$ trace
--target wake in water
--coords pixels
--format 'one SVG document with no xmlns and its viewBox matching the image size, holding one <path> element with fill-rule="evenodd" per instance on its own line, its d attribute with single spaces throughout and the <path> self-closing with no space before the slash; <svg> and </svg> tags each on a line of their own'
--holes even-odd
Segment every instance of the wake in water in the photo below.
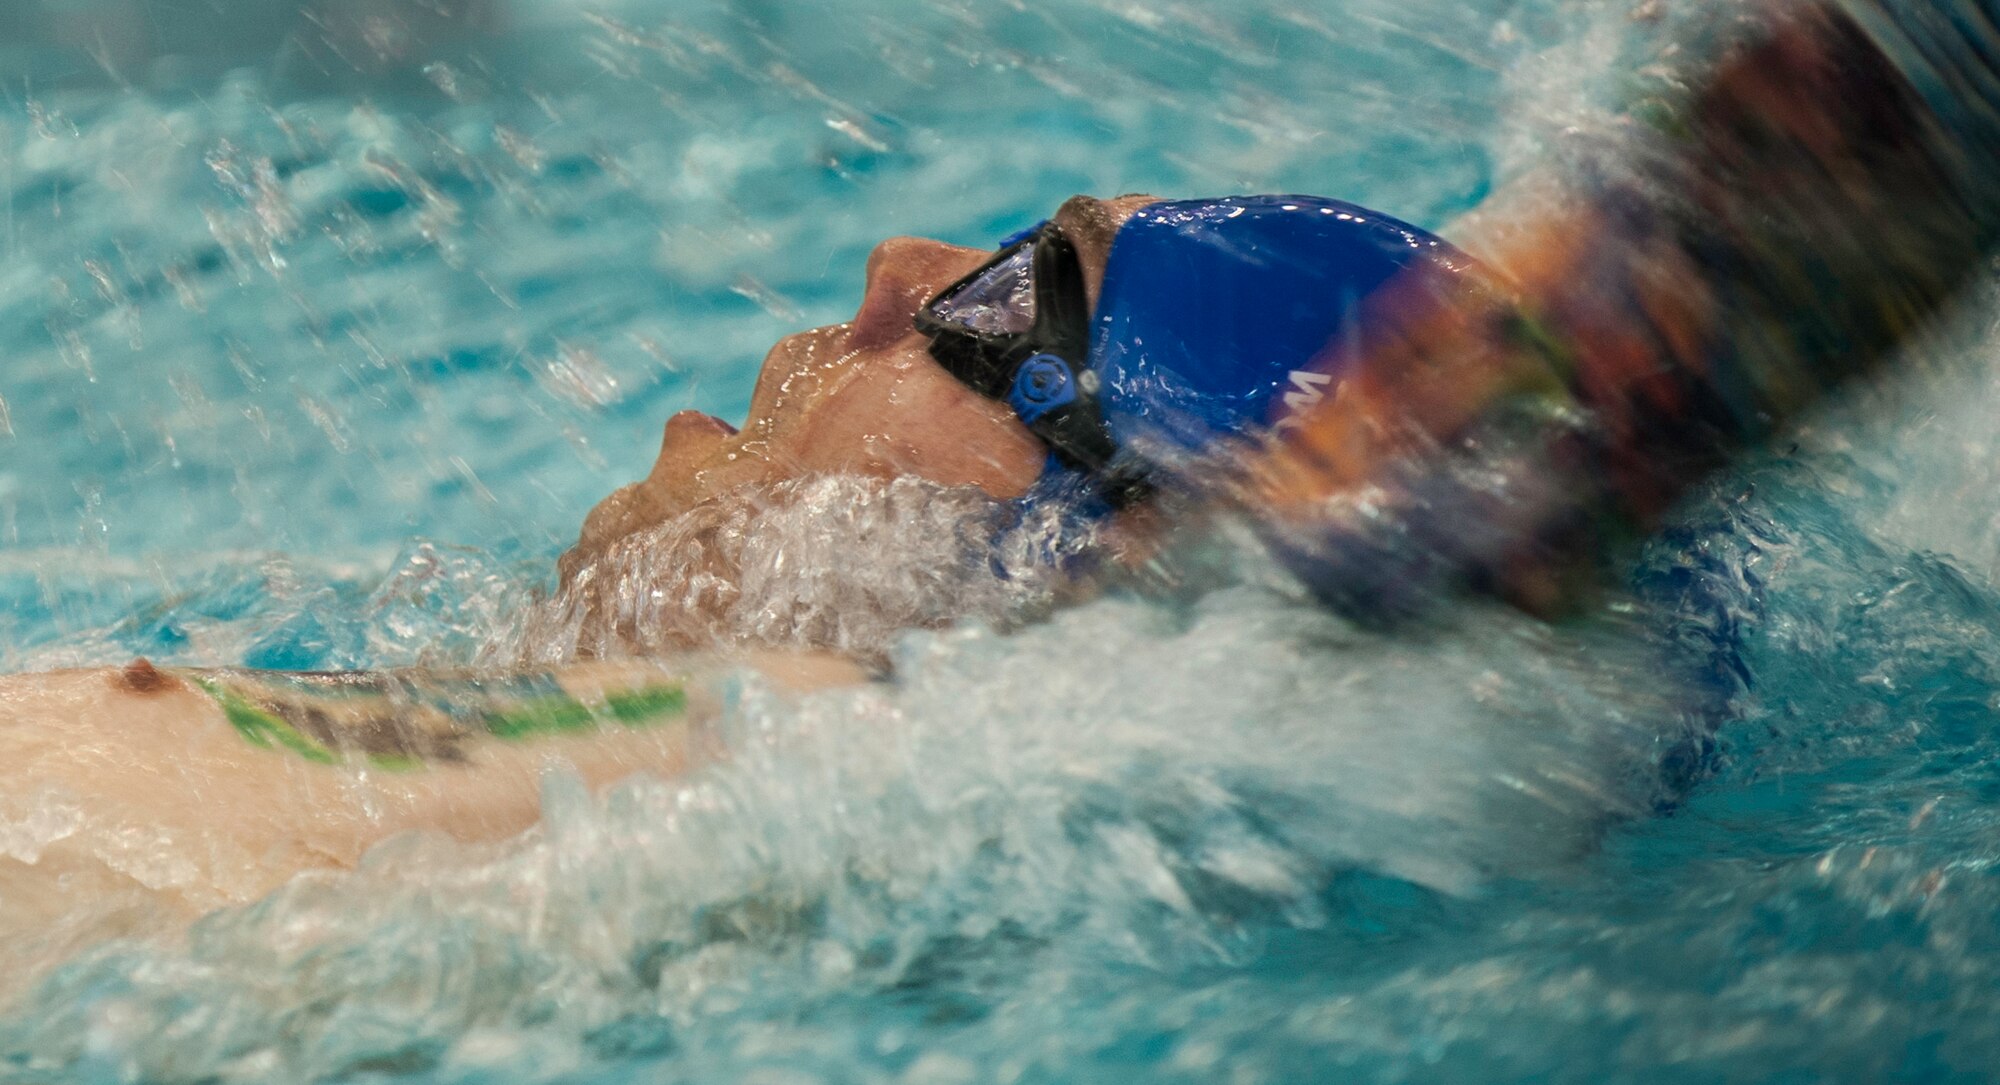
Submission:
<svg viewBox="0 0 2000 1085">
<path fill-rule="evenodd" d="M 385 1071 L 541 1079 L 592 1064 L 671 1056 L 675 1074 L 735 1076 L 775 1059 L 844 1060 L 889 1037 L 891 1021 L 1021 1014 L 1044 989 L 1131 967 L 1164 974 L 1253 961 L 1277 932 L 1351 923 L 1328 911 L 1348 888 L 1384 878 L 1449 894 L 1476 893 L 1495 878 L 1562 875 L 1614 819 L 1650 811 L 1658 785 L 1653 764 L 1689 724 L 1656 679 L 1659 648 L 1625 627 L 1562 635 L 1506 612 L 1478 613 L 1415 644 L 1358 634 L 1312 606 L 1245 584 L 1179 607 L 1106 599 L 1007 637 L 978 629 L 908 636 L 895 648 L 895 684 L 789 704 L 747 678 L 724 725 L 725 757 L 688 780 L 635 780 L 596 800 L 559 773 L 547 783 L 543 824 L 520 841 L 479 852 L 432 838 L 393 841 L 350 876 L 306 876 L 262 903 L 204 919 L 183 949 L 108 948 L 66 969 L 6 1031 L 19 1065 L 177 1081 L 202 1076 L 303 1079 Z M 864 1004 L 886 1016 L 870 1030 L 787 1028 L 781 1055 L 756 1038 L 766 1017 L 842 1020 Z M 1062 1038 L 1024 1058 L 1059 1066 Z"/>
<path fill-rule="evenodd" d="M 635 780 L 597 799 L 560 774 L 548 782 L 543 823 L 521 841 L 486 849 L 410 837 L 378 849 L 358 873 L 305 877 L 264 902 L 210 915 L 180 944 L 110 946 L 77 958 L 0 1029 L 19 1080 L 272 1080 L 382 1073 L 443 1082 L 734 1078 L 953 1081 L 1015 1071 L 1025 1080 L 1203 1079 L 1241 1065 L 1276 1074 L 1351 1063 L 1362 1080 L 1389 1080 L 1408 1057 L 1408 1021 L 1455 1021 L 1436 1049 L 1443 1066 L 1569 1081 L 1615 1071 L 1667 1081 L 1686 1067 L 1674 1049 L 1755 1020 L 1747 1064 L 1857 1065 L 1927 1014 L 1959 1022 L 1959 1043 L 1979 1045 L 1964 1008 L 1914 997 L 1897 969 L 1916 967 L 1973 991 L 1997 973 L 1979 921 L 1999 898 L 1980 871 L 1985 704 L 1996 687 L 1991 516 L 1957 515 L 1965 494 L 1992 483 L 1990 341 L 1977 335 L 1922 350 L 1928 380 L 1812 426 L 1813 458 L 1772 457 L 1701 493 L 1638 563 L 1639 598 L 1614 598 L 1591 624 L 1561 632 L 1494 608 L 1394 639 L 1358 632 L 1302 600 L 1255 552 L 1216 545 L 1202 590 L 1167 599 L 1106 598 L 1005 635 L 974 625 L 890 641 L 895 682 L 795 704 L 746 677 L 724 726 L 725 759 L 687 780 Z M 456 638 L 468 654 L 497 627 L 469 616 L 510 576 L 488 555 L 425 549 L 348 598 L 380 645 Z M 1739 684 L 1718 775 L 1688 815 L 1647 821 L 1668 791 L 1660 767 L 1716 721 L 1703 713 L 1718 680 Z M 1808 915 L 1835 944 L 1823 952 L 1769 947 L 1773 908 Z M 238 589 L 219 575 L 159 616 L 186 623 Z M 1771 999 L 1835 1014 L 1852 1039 L 1829 1047 L 1808 1016 L 1770 1018 Z M 1588 1035 L 1657 1018 L 1622 1055 L 1589 1048 Z M 1835 980 L 1863 962 L 1889 1003 Z M 1710 993 L 1700 977 L 1757 973 Z M 1844 964 L 1843 940 L 1877 947 Z M 1913 937 L 1920 956 L 1879 946 Z M 825 484 L 850 499 L 868 483 Z"/>
</svg>

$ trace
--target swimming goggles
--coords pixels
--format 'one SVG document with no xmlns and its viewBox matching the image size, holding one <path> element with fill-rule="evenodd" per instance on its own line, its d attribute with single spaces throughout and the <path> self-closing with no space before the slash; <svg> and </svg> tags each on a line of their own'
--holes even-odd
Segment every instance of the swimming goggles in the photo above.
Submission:
<svg viewBox="0 0 2000 1085">
<path fill-rule="evenodd" d="M 1142 462 L 1121 449 L 1105 421 L 1099 401 L 1100 378 L 1089 366 L 1089 308 L 1082 269 L 1074 247 L 1055 223 L 1047 222 L 1005 243 L 996 256 L 931 299 L 914 317 L 915 329 L 931 339 L 930 354 L 945 370 L 983 396 L 1006 403 L 1064 464 L 1092 479 L 1106 502 L 1116 509 L 1134 503 L 1151 491 Z"/>
</svg>

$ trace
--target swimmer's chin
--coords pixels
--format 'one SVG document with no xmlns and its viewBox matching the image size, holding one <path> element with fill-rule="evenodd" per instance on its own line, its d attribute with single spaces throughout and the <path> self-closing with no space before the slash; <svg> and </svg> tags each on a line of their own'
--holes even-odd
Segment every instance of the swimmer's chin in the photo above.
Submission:
<svg viewBox="0 0 2000 1085">
<path fill-rule="evenodd" d="M 1006 506 L 971 486 L 949 487 L 912 477 L 889 479 L 831 473 L 738 487 L 674 511 L 652 503 L 642 484 L 616 492 L 592 512 L 578 543 L 558 560 L 558 588 L 531 613 L 508 654 L 529 665 L 574 659 L 755 648 L 835 652 L 876 659 L 903 630 L 941 627 L 972 617 L 1004 623 L 1023 606 L 1039 606 L 1052 588 L 1035 571 L 996 571 L 995 540 L 1010 527 Z"/>
<path fill-rule="evenodd" d="M 707 559 L 698 532 L 673 529 L 727 521 L 724 509 L 770 501 L 769 487 L 745 487 L 687 505 L 666 502 L 644 481 L 619 488 L 596 505 L 586 517 L 577 541 L 557 559 L 557 587 L 550 603 L 560 609 L 580 609 L 583 626 L 602 632 L 586 637 L 563 657 L 641 654 L 638 645 L 658 641 L 621 620 L 614 581 L 621 579 L 617 570 L 638 563 L 674 566 L 677 549 L 684 569 Z M 697 636 L 652 645 L 657 649 L 672 650 L 709 647 Z M 699 599 L 691 603 L 710 611 L 719 600 Z M 686 617 L 716 619 L 714 613 L 691 613 Z"/>
</svg>

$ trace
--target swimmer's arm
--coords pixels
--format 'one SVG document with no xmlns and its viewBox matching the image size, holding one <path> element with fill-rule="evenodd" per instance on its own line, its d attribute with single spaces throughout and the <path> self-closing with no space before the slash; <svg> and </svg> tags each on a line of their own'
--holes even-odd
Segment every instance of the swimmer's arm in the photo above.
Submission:
<svg viewBox="0 0 2000 1085">
<path fill-rule="evenodd" d="M 1899 4 L 1900 27 L 1883 21 L 1889 5 L 1855 0 L 1861 23 L 1833 4 L 1796 4 L 1725 56 L 1685 99 L 1641 102 L 1632 114 L 1630 144 L 1564 179 L 1531 181 L 1475 215 L 1454 238 L 1495 272 L 1480 304 L 1440 306 L 1423 297 L 1386 298 L 1368 360 L 1252 467 L 1252 500 L 1277 512 L 1279 546 L 1327 601 L 1364 617 L 1398 616 L 1457 589 L 1489 590 L 1539 613 L 1561 612 L 1593 583 L 1593 560 L 1617 541 L 1647 531 L 1686 488 L 1740 451 L 1766 438 L 1843 381 L 1875 370 L 1980 272 L 1993 245 L 2000 173 L 1994 167 L 2000 76 L 1966 45 L 1954 93 L 1919 95 L 1883 52 L 1937 54 L 1959 16 L 1981 26 L 1992 0 Z M 1899 52 L 1897 34 L 1930 36 Z"/>
<path fill-rule="evenodd" d="M 641 729 L 711 716 L 699 679 L 682 670 L 637 663 L 596 663 L 549 671 L 494 673 L 419 671 L 345 672 L 282 672 L 234 669 L 160 671 L 141 660 L 118 676 L 123 688 L 176 686 L 205 696 L 244 743 L 316 764 L 397 771 L 476 766 L 502 744 L 531 742 L 570 735 L 587 735 L 609 726 Z"/>
<path fill-rule="evenodd" d="M 305 869 L 350 866 L 383 837 L 410 830 L 440 831 L 466 842 L 505 839 L 536 823 L 546 770 L 560 768 L 596 788 L 637 773 L 672 775 L 716 756 L 713 725 L 733 684 L 752 669 L 780 689 L 805 690 L 865 681 L 867 675 L 841 659 L 773 654 L 750 659 L 694 659 L 673 663 L 592 663 L 534 675 L 408 673 L 330 675 L 158 668 L 142 662 L 123 669 L 16 675 L 0 678 L 0 830 L 0 841 L 30 840 L 40 823 L 55 826 L 50 840 L 18 855 L 0 849 L 0 887 L 13 861 L 54 873 L 110 867 L 204 908 L 260 894 Z"/>
<path fill-rule="evenodd" d="M 123 692 L 149 696 L 174 687 L 203 695 L 244 743 L 320 765 L 400 771 L 477 766 L 504 748 L 569 737 L 595 740 L 609 734 L 671 726 L 683 730 L 704 725 L 719 715 L 722 692 L 732 674 L 752 670 L 783 691 L 798 692 L 865 681 L 866 673 L 844 658 L 824 655 L 760 653 L 725 659 L 588 661 L 551 669 L 504 672 L 409 670 L 366 672 L 285 672 L 230 668 L 162 670 L 142 659 L 118 672 L 110 682 Z"/>
</svg>

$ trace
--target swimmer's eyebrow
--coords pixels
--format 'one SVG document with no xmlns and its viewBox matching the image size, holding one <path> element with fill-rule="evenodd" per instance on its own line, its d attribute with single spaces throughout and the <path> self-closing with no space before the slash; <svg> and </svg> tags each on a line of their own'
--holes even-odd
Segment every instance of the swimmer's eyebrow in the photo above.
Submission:
<svg viewBox="0 0 2000 1085">
<path fill-rule="evenodd" d="M 1116 230 L 1108 202 L 1080 194 L 1067 199 L 1050 218 L 1081 253 L 1095 252 L 1100 254 L 1107 250 Z"/>
<path fill-rule="evenodd" d="M 1125 194 L 1108 201 L 1084 195 L 1074 196 L 1064 202 L 1050 218 L 1075 248 L 1085 276 L 1087 293 L 1091 305 L 1095 307 L 1112 241 L 1130 213 L 1147 203 L 1155 202 L 1155 198 L 1141 194 Z"/>
</svg>

